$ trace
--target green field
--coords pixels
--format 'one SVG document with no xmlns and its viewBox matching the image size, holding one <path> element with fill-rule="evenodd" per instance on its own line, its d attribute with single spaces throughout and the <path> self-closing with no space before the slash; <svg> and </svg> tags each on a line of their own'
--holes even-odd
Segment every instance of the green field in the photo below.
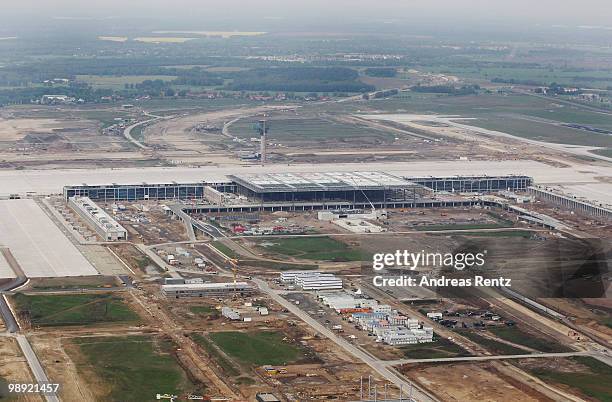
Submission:
<svg viewBox="0 0 612 402">
<path fill-rule="evenodd" d="M 209 316 L 213 315 L 217 313 L 216 309 L 210 306 L 200 305 L 196 306 L 191 306 L 189 307 L 189 311 L 194 314 L 202 316 Z"/>
<path fill-rule="evenodd" d="M 465 78 L 485 79 L 490 80 L 496 78 L 521 80 L 524 81 L 528 80 L 547 85 L 554 82 L 572 86 L 595 88 L 600 88 L 604 89 L 608 86 L 612 85 L 612 72 L 609 70 L 592 70 L 561 68 L 552 68 L 544 65 L 528 67 L 523 67 L 518 62 L 516 66 L 484 66 L 476 65 L 468 67 L 441 64 L 423 67 L 431 72 L 451 74 L 455 74 Z"/>
<path fill-rule="evenodd" d="M 431 359 L 438 358 L 457 357 L 470 356 L 470 354 L 459 346 L 452 342 L 444 338 L 438 338 L 433 343 L 415 344 L 402 346 L 401 349 L 405 357 L 411 359 Z"/>
<path fill-rule="evenodd" d="M 97 89 L 102 88 L 118 89 L 119 90 L 124 89 L 124 84 L 139 84 L 146 80 L 155 81 L 153 80 L 171 81 L 177 78 L 176 76 L 162 75 L 141 75 L 119 76 L 82 75 L 77 75 L 76 77 L 77 81 L 86 83 Z"/>
<path fill-rule="evenodd" d="M 571 128 L 532 121 L 525 119 L 519 119 L 511 117 L 490 117 L 469 121 L 469 124 L 486 129 L 504 132 L 516 136 L 533 140 L 555 143 L 560 143 L 574 145 L 596 146 L 601 147 L 608 147 L 612 146 L 612 136 L 585 131 Z"/>
<path fill-rule="evenodd" d="M 511 342 L 516 344 L 525 346 L 545 353 L 566 352 L 570 352 L 574 349 L 570 348 L 558 343 L 552 339 L 545 339 L 537 337 L 526 332 L 515 326 L 498 326 L 494 327 L 489 327 L 486 329 L 497 337 Z"/>
<path fill-rule="evenodd" d="M 118 322 L 136 322 L 140 319 L 135 312 L 128 308 L 120 298 L 110 294 L 48 295 L 32 295 L 16 294 L 12 298 L 21 317 L 28 317 L 33 326 L 56 326 L 79 325 Z"/>
<path fill-rule="evenodd" d="M 482 336 L 476 332 L 466 330 L 462 330 L 457 332 L 463 336 L 484 347 L 491 352 L 495 354 L 506 355 L 517 355 L 530 353 L 528 351 Z"/>
<path fill-rule="evenodd" d="M 228 355 L 237 360 L 244 366 L 284 365 L 299 361 L 304 358 L 305 352 L 301 347 L 291 344 L 283 339 L 284 335 L 278 332 L 240 332 L 232 331 L 230 332 L 218 332 L 210 333 L 209 335 L 213 342 L 217 345 Z"/>
<path fill-rule="evenodd" d="M 597 360 L 595 358 L 582 356 L 575 356 L 567 359 L 586 367 L 579 371 L 564 372 L 542 368 L 535 368 L 529 369 L 529 372 L 547 383 L 555 383 L 564 385 L 580 391 L 583 394 L 600 401 L 604 402 L 608 402 L 612 401 L 612 368 L 604 363 Z"/>
<path fill-rule="evenodd" d="M 172 342 L 165 340 L 160 340 L 145 336 L 129 336 L 125 337 L 110 337 L 78 338 L 73 341 L 78 347 L 81 356 L 73 356 L 73 361 L 77 362 L 77 370 L 91 372 L 111 390 L 100 400 L 133 401 L 154 400 L 156 393 L 163 393 L 179 394 L 185 391 L 196 391 L 195 386 L 191 384 L 178 364 L 171 354 L 175 346 Z"/>
<path fill-rule="evenodd" d="M 612 148 L 605 148 L 603 149 L 599 149 L 591 151 L 589 151 L 595 154 L 607 157 L 612 158 Z"/>
<path fill-rule="evenodd" d="M 301 118 L 276 118 L 272 117 L 269 122 L 270 127 L 269 138 L 272 140 L 282 141 L 317 142 L 333 140 L 336 141 L 365 139 L 365 140 L 381 142 L 392 142 L 395 136 L 390 133 L 372 129 L 364 126 L 339 122 L 332 119 L 316 118 L 307 117 Z M 255 137 L 256 133 L 254 129 L 255 119 L 243 119 L 230 126 L 230 133 L 238 137 L 247 138 Z"/>
<path fill-rule="evenodd" d="M 363 261 L 367 259 L 367 255 L 362 251 L 358 249 L 354 249 L 342 242 L 326 236 L 319 237 L 309 237 L 289 238 L 269 239 L 259 244 L 265 251 L 307 260 L 340 261 Z"/>
<path fill-rule="evenodd" d="M 520 137 L 547 142 L 597 146 L 612 148 L 612 136 L 585 131 L 562 126 L 557 123 L 566 123 L 585 124 L 604 129 L 612 129 L 612 115 L 583 109 L 581 107 L 558 102 L 555 98 L 544 98 L 520 94 L 503 95 L 493 94 L 485 94 L 462 96 L 453 96 L 436 94 L 413 93 L 409 92 L 388 99 L 369 101 L 368 105 L 377 110 L 396 113 L 400 112 L 407 113 L 457 115 L 476 119 L 459 122 L 487 129 L 499 131 Z M 538 119 L 550 120 L 550 123 Z"/>
<path fill-rule="evenodd" d="M 319 266 L 315 264 L 309 264 L 295 263 L 265 260 L 251 259 L 240 259 L 240 263 L 244 265 L 248 265 L 259 268 L 264 268 L 281 271 L 290 270 L 315 270 L 319 268 Z"/>
<path fill-rule="evenodd" d="M 459 230 L 463 230 L 486 229 L 495 229 L 511 227 L 513 225 L 508 225 L 496 223 L 479 223 L 475 224 L 452 224 L 434 225 L 430 225 L 416 226 L 415 229 L 419 231 L 436 231 Z"/>
<path fill-rule="evenodd" d="M 225 373 L 226 374 L 232 376 L 237 376 L 241 374 L 240 370 L 234 366 L 234 365 L 224 354 L 220 352 L 210 339 L 205 336 L 200 334 L 195 333 L 190 335 L 193 340 L 201 347 L 206 351 L 208 355 L 214 359 L 214 360 Z"/>
<path fill-rule="evenodd" d="M 534 235 L 535 232 L 527 230 L 513 230 L 511 231 L 503 231 L 469 232 L 463 232 L 456 234 L 461 236 L 478 237 L 497 237 L 514 238 L 518 237 L 525 238 L 529 238 Z"/>
<path fill-rule="evenodd" d="M 241 256 L 232 249 L 220 241 L 215 241 L 209 244 L 221 252 L 226 256 L 233 259 L 237 259 Z"/>
</svg>

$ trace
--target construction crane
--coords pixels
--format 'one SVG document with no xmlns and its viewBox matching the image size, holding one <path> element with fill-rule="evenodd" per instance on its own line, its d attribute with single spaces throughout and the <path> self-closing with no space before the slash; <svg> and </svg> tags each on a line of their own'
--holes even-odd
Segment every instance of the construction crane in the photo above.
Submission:
<svg viewBox="0 0 612 402">
<path fill-rule="evenodd" d="M 233 275 L 233 281 L 235 286 L 237 282 L 237 275 L 238 261 L 239 260 L 230 258 L 226 260 L 226 263 L 229 263 L 231 266 L 232 271 Z"/>
</svg>

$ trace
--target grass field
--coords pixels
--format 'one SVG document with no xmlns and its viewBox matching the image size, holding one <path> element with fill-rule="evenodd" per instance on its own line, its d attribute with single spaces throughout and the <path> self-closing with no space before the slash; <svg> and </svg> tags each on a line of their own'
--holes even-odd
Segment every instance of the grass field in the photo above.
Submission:
<svg viewBox="0 0 612 402">
<path fill-rule="evenodd" d="M 194 314 L 202 316 L 209 316 L 217 313 L 217 310 L 210 306 L 200 305 L 196 305 L 198 306 L 191 306 L 189 307 L 189 311 Z"/>
<path fill-rule="evenodd" d="M 315 270 L 319 268 L 319 265 L 313 264 L 293 263 L 264 260 L 251 259 L 245 258 L 247 259 L 240 259 L 240 263 L 242 264 L 260 268 L 264 268 L 281 271 L 290 270 Z"/>
<path fill-rule="evenodd" d="M 609 157 L 612 158 L 612 148 L 605 148 L 603 149 L 598 149 L 590 152 L 597 154 L 598 155 Z"/>
<path fill-rule="evenodd" d="M 367 259 L 366 255 L 363 251 L 352 248 L 342 242 L 326 236 L 319 237 L 283 238 L 268 240 L 259 243 L 264 250 L 278 254 L 285 255 L 301 259 L 331 261 L 362 261 Z"/>
<path fill-rule="evenodd" d="M 415 344 L 402 346 L 401 349 L 405 357 L 412 359 L 438 358 L 457 357 L 470 356 L 470 354 L 459 346 L 444 338 L 438 338 L 433 343 Z"/>
<path fill-rule="evenodd" d="M 428 71 L 433 72 L 458 75 L 466 78 L 485 79 L 490 80 L 496 78 L 534 81 L 546 85 L 555 82 L 573 86 L 605 89 L 608 86 L 612 85 L 612 73 L 608 70 L 590 70 L 559 68 L 552 69 L 547 66 L 541 66 L 525 67 L 520 65 L 503 67 L 474 66 L 468 67 L 448 65 L 440 65 L 423 67 Z"/>
<path fill-rule="evenodd" d="M 591 357 L 577 356 L 568 358 L 568 359 L 585 367 L 584 371 L 577 371 L 565 372 L 541 368 L 534 368 L 529 370 L 531 374 L 536 376 L 547 383 L 553 383 L 562 384 L 577 390 L 583 394 L 600 401 L 604 402 L 608 402 L 612 401 L 612 368 L 605 364 Z"/>
<path fill-rule="evenodd" d="M 493 117 L 474 120 L 470 120 L 468 124 L 491 130 L 499 131 L 520 137 L 544 142 L 591 146 L 606 147 L 612 146 L 612 136 L 580 130 L 522 119 L 510 117 Z"/>
<path fill-rule="evenodd" d="M 496 237 L 515 238 L 519 237 L 524 238 L 530 238 L 535 232 L 527 230 L 515 230 L 511 231 L 498 231 L 476 232 L 463 232 L 456 234 L 461 236 L 476 237 Z M 446 233 L 443 235 L 447 235 Z"/>
<path fill-rule="evenodd" d="M 156 393 L 162 393 L 179 394 L 185 391 L 195 391 L 195 386 L 189 382 L 181 368 L 171 354 L 175 345 L 169 341 L 157 339 L 145 336 L 128 336 L 126 337 L 110 337 L 78 338 L 74 340 L 85 362 L 76 364 L 79 371 L 92 371 L 109 389 L 108 394 L 103 396 L 99 400 L 133 401 L 154 400 Z M 77 357 L 74 361 L 83 360 Z"/>
<path fill-rule="evenodd" d="M 298 361 L 304 357 L 304 350 L 283 340 L 284 334 L 277 332 L 218 332 L 210 333 L 209 335 L 213 342 L 217 345 L 228 355 L 238 360 L 242 365 L 249 366 L 274 365 L 283 365 L 292 363 Z"/>
<path fill-rule="evenodd" d="M 551 339 L 545 339 L 537 337 L 526 332 L 515 326 L 507 327 L 509 326 L 499 326 L 495 327 L 489 327 L 486 329 L 499 338 L 546 353 L 565 352 L 570 352 L 572 349 L 558 343 Z"/>
<path fill-rule="evenodd" d="M 452 224 L 434 225 L 430 225 L 416 226 L 415 229 L 419 231 L 434 231 L 457 230 L 463 230 L 486 229 L 495 229 L 511 227 L 513 225 L 508 225 L 497 223 L 479 223 L 475 224 Z"/>
<path fill-rule="evenodd" d="M 233 376 L 237 376 L 241 374 L 240 370 L 233 365 L 217 348 L 205 335 L 195 333 L 190 335 L 193 340 L 209 354 L 215 361 L 227 375 Z"/>
<path fill-rule="evenodd" d="M 213 247 L 222 252 L 226 256 L 230 258 L 237 259 L 241 256 L 240 255 L 220 241 L 215 241 L 211 243 Z"/>
<path fill-rule="evenodd" d="M 109 294 L 75 295 L 32 295 L 16 294 L 12 298 L 20 315 L 29 315 L 30 322 L 35 326 L 53 326 L 82 325 L 117 322 L 136 322 L 140 319 L 135 312 L 128 308 L 120 298 Z"/>
<path fill-rule="evenodd" d="M 597 146 L 612 148 L 612 136 L 559 126 L 558 123 L 567 123 L 586 124 L 605 129 L 612 129 L 612 115 L 582 109 L 579 107 L 557 102 L 554 98 L 546 99 L 527 95 L 517 94 L 508 95 L 486 94 L 463 96 L 452 96 L 435 94 L 405 93 L 399 96 L 387 99 L 370 101 L 368 105 L 380 111 L 425 114 L 457 115 L 476 119 L 460 122 L 478 127 L 499 131 L 525 138 L 547 142 Z M 550 124 L 543 121 L 534 121 L 539 118 L 549 120 L 555 124 Z"/>
<path fill-rule="evenodd" d="M 164 75 L 141 75 L 119 76 L 82 75 L 77 75 L 76 77 L 77 81 L 84 82 L 96 88 L 124 89 L 125 84 L 139 84 L 146 80 L 155 81 L 153 80 L 171 81 L 177 78 L 176 76 Z"/>
<path fill-rule="evenodd" d="M 393 134 L 376 130 L 363 126 L 338 122 L 332 119 L 313 118 L 305 117 L 303 118 L 271 118 L 269 123 L 270 125 L 269 138 L 276 141 L 287 141 L 312 142 L 365 139 L 369 139 L 372 141 L 392 142 L 394 138 Z M 253 127 L 255 123 L 255 119 L 242 119 L 231 126 L 230 133 L 238 137 L 249 138 L 256 136 L 256 133 Z"/>
<path fill-rule="evenodd" d="M 481 345 L 493 353 L 503 355 L 509 355 L 524 354 L 528 353 L 527 351 L 489 338 L 483 336 L 476 332 L 468 331 L 458 331 L 458 333 L 475 342 Z"/>
</svg>

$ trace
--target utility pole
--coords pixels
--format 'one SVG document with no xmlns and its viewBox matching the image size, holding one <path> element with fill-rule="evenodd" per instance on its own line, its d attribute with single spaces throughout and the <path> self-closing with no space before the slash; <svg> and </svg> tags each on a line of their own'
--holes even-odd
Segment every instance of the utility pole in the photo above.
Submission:
<svg viewBox="0 0 612 402">
<path fill-rule="evenodd" d="M 363 399 L 363 376 L 361 376 L 360 379 L 360 401 L 364 400 Z"/>
</svg>

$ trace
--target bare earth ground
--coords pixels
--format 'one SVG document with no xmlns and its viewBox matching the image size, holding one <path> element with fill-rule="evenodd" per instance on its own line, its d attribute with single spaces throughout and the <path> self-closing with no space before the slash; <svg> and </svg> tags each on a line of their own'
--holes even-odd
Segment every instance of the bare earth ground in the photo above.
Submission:
<svg viewBox="0 0 612 402">
<path fill-rule="evenodd" d="M 430 390 L 439 398 L 444 401 L 481 401 L 485 402 L 508 401 L 543 401 L 542 395 L 532 390 L 525 390 L 497 374 L 490 363 L 469 363 L 467 364 L 448 364 L 416 367 L 412 369 L 407 369 L 404 373 L 426 388 Z"/>
<path fill-rule="evenodd" d="M 31 374 L 26 360 L 23 356 L 16 341 L 14 339 L 7 337 L 0 337 L 0 377 L 5 379 L 8 383 L 31 383 L 35 381 Z M 24 394 L 17 400 L 31 402 L 44 400 L 39 395 L 31 394 Z"/>
<path fill-rule="evenodd" d="M 64 339 L 52 334 L 37 336 L 31 338 L 34 348 L 49 378 L 56 382 L 61 384 L 60 393 L 61 399 L 66 402 L 95 401 L 92 389 L 100 384 L 85 383 L 77 371 L 73 362 L 65 350 L 66 343 Z"/>
</svg>

